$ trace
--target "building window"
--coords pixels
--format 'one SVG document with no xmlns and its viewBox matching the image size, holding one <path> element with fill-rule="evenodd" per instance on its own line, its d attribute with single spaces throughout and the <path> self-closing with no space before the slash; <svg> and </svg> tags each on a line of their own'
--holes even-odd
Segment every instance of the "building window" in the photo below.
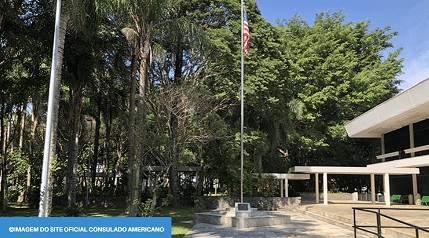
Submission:
<svg viewBox="0 0 429 238">
<path fill-rule="evenodd" d="M 414 124 L 414 135 L 415 147 L 426 145 L 428 145 L 429 143 L 429 119 L 425 119 L 427 120 L 424 120 Z"/>
<path fill-rule="evenodd" d="M 410 147 L 410 146 L 409 125 L 388 133 L 384 135 L 385 147 L 385 153 L 395 152 L 396 151 L 401 151 L 410 148 Z"/>
</svg>

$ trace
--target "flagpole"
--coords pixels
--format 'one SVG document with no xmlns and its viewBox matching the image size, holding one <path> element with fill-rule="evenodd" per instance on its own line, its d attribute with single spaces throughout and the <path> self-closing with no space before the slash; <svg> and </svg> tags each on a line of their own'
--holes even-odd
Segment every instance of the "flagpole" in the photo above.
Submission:
<svg viewBox="0 0 429 238">
<path fill-rule="evenodd" d="M 244 41 L 244 0 L 241 0 L 241 92 L 240 96 L 241 102 L 241 118 L 240 139 L 240 147 L 241 169 L 241 190 L 240 194 L 241 198 L 241 203 L 243 203 L 243 179 L 244 175 L 243 171 L 244 165 L 243 142 L 244 126 Z"/>
</svg>

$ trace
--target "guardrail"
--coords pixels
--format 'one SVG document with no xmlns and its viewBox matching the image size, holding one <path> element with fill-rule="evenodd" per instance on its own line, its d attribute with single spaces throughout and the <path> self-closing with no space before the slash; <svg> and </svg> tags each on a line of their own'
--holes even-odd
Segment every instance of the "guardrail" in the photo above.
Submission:
<svg viewBox="0 0 429 238">
<path fill-rule="evenodd" d="M 382 228 L 409 229 L 414 229 L 415 233 L 415 237 L 418 238 L 420 233 L 429 233 L 429 227 L 421 227 L 405 222 L 393 217 L 381 213 L 381 210 L 398 210 L 417 211 L 415 210 L 422 211 L 429 211 L 429 210 L 420 209 L 406 208 L 373 208 L 353 207 L 353 219 L 354 237 L 356 238 L 358 230 L 366 232 L 374 235 L 380 238 L 382 238 Z M 376 225 L 357 225 L 356 218 L 356 210 L 369 213 L 375 214 L 376 218 Z M 401 226 L 381 225 L 382 217 L 393 221 L 398 222 Z M 422 217 L 422 219 L 426 219 L 426 217 Z M 368 230 L 372 228 L 374 230 Z"/>
</svg>

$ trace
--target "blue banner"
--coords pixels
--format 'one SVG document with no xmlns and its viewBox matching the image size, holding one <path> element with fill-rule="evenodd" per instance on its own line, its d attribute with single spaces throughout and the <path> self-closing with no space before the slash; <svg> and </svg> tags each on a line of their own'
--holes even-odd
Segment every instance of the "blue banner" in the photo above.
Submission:
<svg viewBox="0 0 429 238">
<path fill-rule="evenodd" d="M 0 237 L 3 238 L 149 238 L 167 238 L 171 237 L 171 217 L 122 217 L 118 218 L 108 217 L 104 218 L 84 217 L 49 217 L 45 218 L 31 217 L 0 217 Z"/>
</svg>

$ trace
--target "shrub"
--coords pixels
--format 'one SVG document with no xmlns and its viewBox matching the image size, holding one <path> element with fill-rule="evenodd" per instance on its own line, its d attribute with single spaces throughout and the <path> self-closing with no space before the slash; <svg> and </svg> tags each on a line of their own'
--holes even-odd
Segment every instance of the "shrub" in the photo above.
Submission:
<svg viewBox="0 0 429 238">
<path fill-rule="evenodd" d="M 13 185 L 9 187 L 7 193 L 8 191 L 8 201 L 13 202 L 17 202 L 19 196 L 22 190 L 23 189 L 19 186 L 18 186 Z"/>
<path fill-rule="evenodd" d="M 35 186 L 33 186 L 29 188 L 27 192 L 27 202 L 29 207 L 34 209 L 38 207 L 40 199 L 40 188 Z"/>
</svg>

